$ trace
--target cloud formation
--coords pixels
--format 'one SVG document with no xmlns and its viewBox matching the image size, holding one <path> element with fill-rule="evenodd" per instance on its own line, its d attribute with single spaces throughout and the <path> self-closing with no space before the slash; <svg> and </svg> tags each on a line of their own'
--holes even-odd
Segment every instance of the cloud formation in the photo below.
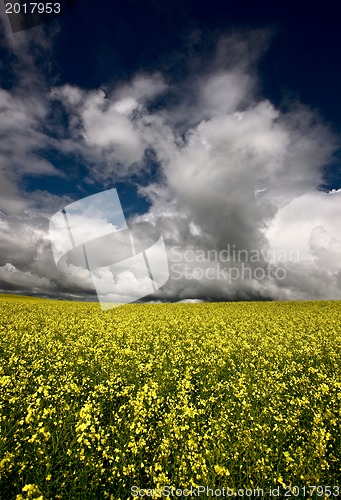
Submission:
<svg viewBox="0 0 341 500">
<path fill-rule="evenodd" d="M 166 285 L 152 296 L 156 300 L 217 300 L 341 298 L 341 241 L 339 236 L 341 192 L 326 193 L 316 190 L 322 181 L 322 169 L 332 158 L 337 146 L 337 140 L 315 112 L 295 102 L 285 113 L 260 96 L 255 62 L 264 48 L 266 37 L 262 31 L 246 35 L 221 38 L 213 61 L 175 87 L 167 75 L 139 73 L 129 82 L 123 82 L 111 90 L 87 90 L 69 85 L 54 85 L 41 102 L 36 101 L 33 89 L 25 98 L 20 92 L 1 90 L 0 105 L 9 118 L 0 130 L 6 141 L 0 153 L 4 213 L 13 212 L 15 216 L 0 216 L 3 229 L 0 250 L 0 277 L 2 289 L 33 291 L 59 296 L 94 296 L 94 287 L 86 269 L 64 269 L 64 273 L 55 268 L 47 232 L 47 218 L 68 202 L 67 197 L 52 197 L 47 193 L 43 212 L 37 210 L 41 192 L 33 192 L 29 203 L 20 185 L 21 175 L 64 175 L 38 153 L 51 146 L 62 154 L 74 155 L 88 165 L 87 182 L 100 182 L 104 190 L 112 179 L 129 180 L 134 176 L 141 179 L 138 190 L 151 204 L 149 211 L 128 221 L 133 228 L 143 227 L 147 238 L 146 226 L 162 231 L 168 251 L 171 276 Z M 152 151 L 158 166 L 157 176 L 150 177 L 149 155 Z M 226 261 L 226 252 L 232 249 L 245 257 Z M 134 281 L 130 275 L 121 275 L 129 291 Z M 52 126 L 58 115 L 50 112 L 59 108 L 62 118 L 54 130 Z"/>
</svg>

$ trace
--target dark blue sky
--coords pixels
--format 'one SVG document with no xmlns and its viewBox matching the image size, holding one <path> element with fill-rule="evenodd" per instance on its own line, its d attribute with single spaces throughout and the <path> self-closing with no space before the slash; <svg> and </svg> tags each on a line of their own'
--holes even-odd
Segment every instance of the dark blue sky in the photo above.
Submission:
<svg viewBox="0 0 341 500">
<path fill-rule="evenodd" d="M 131 79 L 137 72 L 161 72 L 173 85 L 173 94 L 169 99 L 177 99 L 177 84 L 186 80 L 193 70 L 202 70 L 214 52 L 217 40 L 222 33 L 254 29 L 269 29 L 271 42 L 257 64 L 260 75 L 259 95 L 269 99 L 277 108 L 285 110 L 288 101 L 298 100 L 316 110 L 336 134 L 341 134 L 341 102 L 339 95 L 341 84 L 341 67 L 340 63 L 341 35 L 336 6 L 294 6 L 287 3 L 269 5 L 261 2 L 249 2 L 245 3 L 214 0 L 207 2 L 199 0 L 174 0 L 170 2 L 163 0 L 121 0 L 111 1 L 79 0 L 72 2 L 73 8 L 57 19 L 48 23 L 47 29 L 52 30 L 58 26 L 59 32 L 54 41 L 52 60 L 40 60 L 40 71 L 45 75 L 46 93 L 51 86 L 67 83 L 85 89 L 103 89 L 108 92 L 116 86 Z M 42 154 L 49 158 L 57 168 L 67 171 L 69 179 L 24 178 L 23 182 L 26 189 L 44 189 L 57 194 L 66 193 L 73 196 L 82 194 L 77 187 L 84 167 L 71 156 L 67 157 L 46 149 Z M 336 153 L 333 161 L 324 167 L 324 180 L 320 189 L 341 188 L 340 156 Z M 17 83 L 11 71 L 6 71 L 10 66 L 10 56 L 2 48 L 2 87 L 9 89 Z M 82 189 L 89 193 L 99 190 L 96 183 L 91 186 L 82 184 Z M 148 205 L 141 200 L 137 211 L 144 210 Z M 113 184 L 117 184 L 118 179 L 113 179 Z"/>
<path fill-rule="evenodd" d="M 341 119 L 341 106 L 339 96 L 341 81 L 340 55 L 341 41 L 338 10 L 336 6 L 294 6 L 289 3 L 263 4 L 259 2 L 233 2 L 214 0 L 208 2 L 189 0 L 175 0 L 168 2 L 161 0 L 125 0 L 98 2 L 94 0 L 79 0 L 77 6 L 60 19 L 62 30 L 55 53 L 61 80 L 90 88 L 128 78 L 138 70 L 169 69 L 169 73 L 175 78 L 188 70 L 188 61 L 181 60 L 180 54 L 190 50 L 205 53 L 213 49 L 215 37 L 219 33 L 242 28 L 272 28 L 274 33 L 273 41 L 261 64 L 265 94 L 280 103 L 285 92 L 293 92 L 305 102 L 317 107 L 339 130 Z M 191 35 L 195 32 L 201 34 L 196 43 Z"/>
<path fill-rule="evenodd" d="M 175 83 L 191 71 L 191 57 L 208 55 L 213 52 L 217 36 L 221 33 L 250 28 L 269 28 L 273 34 L 272 43 L 260 63 L 263 87 L 261 93 L 279 107 L 284 107 L 288 98 L 297 99 L 318 110 L 336 133 L 341 133 L 341 100 L 339 95 L 341 86 L 341 34 L 337 3 L 295 5 L 289 2 L 236 2 L 216 0 L 207 1 L 195 0 L 174 0 L 170 2 L 163 0 L 122 0 L 98 2 L 94 0 L 79 0 L 75 7 L 60 19 L 62 32 L 55 50 L 55 60 L 60 80 L 86 88 L 110 87 L 123 80 L 129 79 L 136 71 L 162 71 Z M 323 189 L 341 188 L 341 175 L 340 158 L 336 157 L 334 162 L 326 168 Z"/>
</svg>

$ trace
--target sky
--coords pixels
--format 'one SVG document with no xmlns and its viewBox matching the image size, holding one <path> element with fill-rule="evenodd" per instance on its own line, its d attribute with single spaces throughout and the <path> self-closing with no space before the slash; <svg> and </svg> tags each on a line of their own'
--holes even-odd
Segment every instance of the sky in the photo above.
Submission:
<svg viewBox="0 0 341 500">
<path fill-rule="evenodd" d="M 304 300 L 341 299 L 341 151 L 341 68 L 340 61 L 341 37 L 336 6 L 318 6 L 268 5 L 264 3 L 187 0 L 126 0 L 122 1 L 64 0 L 62 16 L 35 18 L 36 25 L 16 32 L 0 3 L 0 292 L 25 294 L 61 299 L 96 300 L 101 275 L 71 261 L 56 262 L 48 224 L 55 213 L 82 199 L 116 188 L 126 223 L 143 251 L 162 237 L 165 247 L 156 247 L 150 256 L 155 269 L 162 264 L 162 254 L 166 250 L 169 275 L 156 290 L 146 288 L 146 281 L 120 265 L 119 292 L 129 297 L 133 288 L 143 301 Z M 91 250 L 97 255 L 109 255 L 110 242 L 99 238 Z M 99 220 L 88 218 L 85 223 L 93 238 L 98 237 Z"/>
</svg>

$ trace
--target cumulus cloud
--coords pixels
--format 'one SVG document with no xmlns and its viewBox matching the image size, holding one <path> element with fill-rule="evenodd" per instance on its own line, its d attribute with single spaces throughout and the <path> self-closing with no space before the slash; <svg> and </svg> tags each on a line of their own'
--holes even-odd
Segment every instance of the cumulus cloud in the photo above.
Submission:
<svg viewBox="0 0 341 500">
<path fill-rule="evenodd" d="M 26 177 L 54 176 L 63 177 L 63 173 L 56 168 L 46 157 L 42 152 L 53 145 L 53 138 L 48 129 L 50 107 L 46 97 L 46 75 L 38 70 L 38 63 L 42 57 L 48 59 L 52 46 L 52 42 L 56 33 L 50 30 L 48 37 L 41 28 L 36 28 L 33 35 L 31 31 L 14 34 L 9 33 L 9 28 L 6 24 L 2 24 L 4 35 L 2 42 L 9 55 L 9 66 L 5 71 L 10 74 L 11 87 L 0 88 L 0 109 L 1 115 L 0 132 L 0 210 L 7 214 L 18 214 L 35 204 L 29 197 L 23 188 L 23 182 Z M 49 65 L 45 65 L 46 73 L 49 74 Z"/>
<path fill-rule="evenodd" d="M 0 132 L 9 139 L 1 157 L 5 193 L 4 212 L 12 207 L 17 213 L 15 218 L 2 217 L 3 230 L 0 248 L 1 282 L 18 290 L 32 287 L 51 294 L 94 296 L 94 285 L 87 269 L 65 263 L 62 270 L 54 265 L 47 229 L 47 217 L 70 202 L 67 198 L 47 196 L 43 212 L 38 216 L 35 209 L 44 197 L 41 191 L 33 193 L 30 204 L 22 201 L 17 172 L 44 175 L 56 174 L 54 167 L 39 155 L 39 149 L 51 145 L 61 153 L 81 157 L 88 166 L 87 181 L 101 182 L 104 190 L 110 179 L 130 180 L 132 176 L 140 178 L 139 193 L 150 201 L 151 207 L 145 214 L 130 219 L 127 226 L 134 227 L 146 248 L 152 231 L 162 232 L 166 245 L 170 268 L 170 279 L 160 290 L 152 294 L 153 300 L 219 300 L 341 298 L 340 236 L 338 231 L 340 220 L 340 191 L 325 193 L 318 191 L 324 166 L 330 162 L 337 147 L 337 140 L 318 116 L 306 106 L 295 103 L 284 112 L 260 95 L 255 63 L 268 38 L 262 31 L 222 38 L 212 61 L 175 87 L 161 74 L 138 74 L 129 82 L 122 82 L 110 90 L 95 89 L 90 91 L 69 85 L 54 85 L 41 104 L 21 94 L 2 90 L 0 104 L 10 117 Z M 149 285 L 144 276 L 140 282 L 128 272 L 123 272 L 113 294 L 122 290 L 129 296 L 134 288 L 145 290 Z M 57 132 L 52 133 L 51 110 L 60 105 L 67 120 L 58 123 Z M 151 150 L 158 165 L 157 176 L 149 177 L 148 154 Z M 27 218 L 17 212 L 28 210 Z M 153 255 L 157 262 L 161 255 Z"/>
<path fill-rule="evenodd" d="M 73 269 L 69 266 L 65 265 L 58 269 L 55 264 L 48 232 L 48 220 L 44 214 L 26 214 L 21 215 L 9 216 L 0 213 L 0 227 L 1 231 L 0 246 L 0 287 L 2 291 L 8 290 L 25 293 L 34 293 L 53 297 L 76 298 L 82 298 L 91 297 L 95 300 L 94 288 L 90 274 L 86 269 L 79 268 Z"/>
<path fill-rule="evenodd" d="M 59 144 L 64 151 L 76 152 L 93 165 L 89 177 L 104 181 L 114 175 L 118 178 L 126 178 L 141 171 L 145 165 L 144 156 L 149 144 L 145 129 L 140 126 L 147 111 L 145 107 L 166 89 L 166 85 L 162 78 L 159 74 L 141 75 L 136 76 L 131 83 L 123 83 L 107 95 L 105 91 L 101 89 L 88 92 L 69 85 L 53 88 L 50 93 L 51 100 L 61 103 L 68 115 L 69 121 L 68 135 L 71 139 L 66 139 Z"/>
<path fill-rule="evenodd" d="M 38 291 L 48 285 L 48 281 L 46 277 L 40 278 L 30 272 L 24 272 L 17 269 L 11 264 L 7 262 L 6 266 L 0 267 L 0 286 L 6 286 L 10 289 L 19 289 L 27 291 Z"/>
<path fill-rule="evenodd" d="M 0 148 L 0 210 L 10 214 L 19 212 L 29 205 L 29 201 L 22 196 L 21 181 L 26 176 L 55 176 L 60 177 L 64 174 L 57 170 L 40 152 L 49 146 L 51 140 L 43 131 L 43 124 L 47 114 L 47 109 L 40 97 L 33 95 L 24 95 L 20 90 L 18 93 L 0 89 L 0 109 L 2 117 L 0 125 L 0 135 L 1 139 Z"/>
</svg>

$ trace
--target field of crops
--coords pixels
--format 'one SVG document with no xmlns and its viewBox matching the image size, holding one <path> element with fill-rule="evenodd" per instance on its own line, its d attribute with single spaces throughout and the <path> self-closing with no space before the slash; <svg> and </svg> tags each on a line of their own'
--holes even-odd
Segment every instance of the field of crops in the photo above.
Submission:
<svg viewBox="0 0 341 500">
<path fill-rule="evenodd" d="M 253 497 L 269 497 L 269 488 L 280 488 L 282 499 L 287 486 L 296 485 L 309 496 L 311 486 L 329 485 L 334 499 L 341 483 L 341 341 L 340 302 L 169 304 L 127 305 L 103 313 L 96 304 L 2 297 L 0 301 L 0 377 L 1 381 L 0 408 L 0 499 L 76 500 L 127 499 L 137 495 L 156 496 L 170 490 L 170 497 L 196 496 L 198 486 L 208 486 L 222 496 Z M 329 490 L 315 489 L 313 497 L 326 497 Z M 264 488 L 264 494 L 254 492 L 256 488 Z M 202 497 L 212 496 L 207 489 Z"/>
</svg>

